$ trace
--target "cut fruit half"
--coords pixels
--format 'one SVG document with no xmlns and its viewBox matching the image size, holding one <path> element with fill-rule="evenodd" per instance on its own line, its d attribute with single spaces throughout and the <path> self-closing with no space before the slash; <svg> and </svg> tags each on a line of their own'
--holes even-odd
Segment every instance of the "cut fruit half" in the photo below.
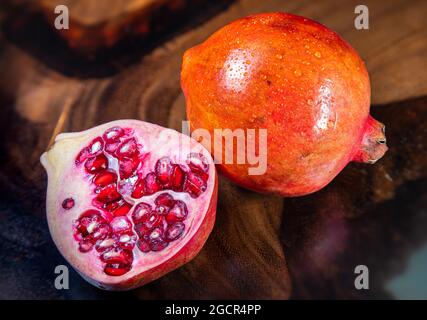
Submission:
<svg viewBox="0 0 427 320">
<path fill-rule="evenodd" d="M 47 215 L 50 232 L 55 243 L 62 254 L 81 275 L 91 283 L 103 289 L 122 290 L 134 288 L 156 279 L 191 260 L 201 249 L 212 229 L 215 219 L 217 195 L 217 176 L 212 158 L 203 146 L 194 140 L 176 131 L 145 122 L 134 120 L 117 120 L 82 132 L 61 134 L 56 137 L 55 143 L 40 159 L 48 174 Z"/>
</svg>

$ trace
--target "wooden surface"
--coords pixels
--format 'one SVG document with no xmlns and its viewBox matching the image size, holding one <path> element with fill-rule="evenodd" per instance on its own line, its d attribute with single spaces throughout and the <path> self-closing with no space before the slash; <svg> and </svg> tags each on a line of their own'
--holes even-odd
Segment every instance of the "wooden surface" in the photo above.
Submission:
<svg viewBox="0 0 427 320">
<path fill-rule="evenodd" d="M 355 1 L 267 1 L 242 0 L 226 5 L 205 5 L 172 28 L 157 34 L 155 38 L 133 38 L 94 55 L 86 56 L 76 53 L 40 14 L 34 11 L 17 10 L 16 3 L 2 4 L 0 46 L 0 98 L 2 138 L 0 145 L 0 256 L 0 298 L 255 298 L 266 299 L 307 298 L 392 298 L 386 287 L 388 282 L 404 271 L 411 255 L 427 241 L 427 147 L 427 72 L 427 1 L 366 1 L 370 11 L 370 30 L 357 31 L 353 25 Z M 215 228 L 202 252 L 189 264 L 142 288 L 127 293 L 109 293 L 93 288 L 72 271 L 69 291 L 58 291 L 53 286 L 55 265 L 66 264 L 54 246 L 48 233 L 44 210 L 46 176 L 38 158 L 58 132 L 82 130 L 114 119 L 125 118 L 141 119 L 179 130 L 185 117 L 185 105 L 179 82 L 181 56 L 186 49 L 200 42 L 226 23 L 248 14 L 267 11 L 286 11 L 312 18 L 334 29 L 355 47 L 366 62 L 372 81 L 373 115 L 385 124 L 390 151 L 375 165 L 350 164 L 328 187 L 313 195 L 290 199 L 257 194 L 237 187 L 220 176 L 218 212 Z M 371 273 L 371 291 L 354 290 L 354 267 L 359 264 L 369 265 Z"/>
</svg>

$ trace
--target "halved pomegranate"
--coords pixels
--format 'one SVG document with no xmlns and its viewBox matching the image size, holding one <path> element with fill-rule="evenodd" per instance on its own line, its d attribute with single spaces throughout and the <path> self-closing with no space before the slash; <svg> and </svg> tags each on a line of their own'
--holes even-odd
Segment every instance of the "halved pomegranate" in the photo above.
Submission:
<svg viewBox="0 0 427 320">
<path fill-rule="evenodd" d="M 124 290 L 137 287 L 158 278 L 192 259 L 201 249 L 212 229 L 215 219 L 217 195 L 217 179 L 213 159 L 203 146 L 190 138 L 173 130 L 137 120 L 117 120 L 79 133 L 66 133 L 58 135 L 52 148 L 42 155 L 41 161 L 48 174 L 47 215 L 50 232 L 55 243 L 62 254 L 81 275 L 91 283 L 103 289 Z"/>
</svg>

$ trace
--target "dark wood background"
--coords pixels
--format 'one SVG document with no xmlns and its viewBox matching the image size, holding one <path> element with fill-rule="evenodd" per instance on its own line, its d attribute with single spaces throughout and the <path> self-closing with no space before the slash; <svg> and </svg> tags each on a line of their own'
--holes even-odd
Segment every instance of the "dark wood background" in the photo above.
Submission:
<svg viewBox="0 0 427 320">
<path fill-rule="evenodd" d="M 427 243 L 427 209 L 427 1 L 364 1 L 370 11 L 370 30 L 354 29 L 354 8 L 361 1 L 290 1 L 268 0 L 214 1 L 192 0 L 167 1 L 139 0 L 120 1 L 122 6 L 112 5 L 113 0 L 43 0 L 39 1 L 2 1 L 0 7 L 0 129 L 0 298 L 36 299 L 97 298 L 121 299 L 138 298 L 246 298 L 269 299 L 304 298 L 393 298 L 386 287 L 389 281 L 404 272 L 412 254 Z M 187 265 L 144 287 L 128 292 L 116 293 L 97 290 L 71 270 L 70 290 L 57 291 L 53 286 L 55 265 L 66 264 L 51 241 L 45 218 L 46 175 L 38 159 L 57 133 L 84 129 L 118 118 L 136 118 L 180 130 L 185 114 L 185 105 L 179 82 L 181 56 L 186 49 L 202 41 L 226 23 L 248 14 L 267 11 L 285 11 L 306 16 L 325 24 L 338 32 L 355 47 L 366 62 L 372 81 L 372 114 L 386 125 L 389 153 L 375 165 L 351 164 L 327 187 L 312 195 L 291 199 L 257 194 L 237 187 L 220 176 L 217 218 L 214 230 L 201 253 Z M 70 30 L 58 31 L 53 28 L 53 9 L 58 2 L 70 7 Z M 354 266 L 366 264 L 370 270 L 370 291 L 354 290 Z M 419 285 L 427 287 L 426 278 L 421 276 Z"/>
</svg>

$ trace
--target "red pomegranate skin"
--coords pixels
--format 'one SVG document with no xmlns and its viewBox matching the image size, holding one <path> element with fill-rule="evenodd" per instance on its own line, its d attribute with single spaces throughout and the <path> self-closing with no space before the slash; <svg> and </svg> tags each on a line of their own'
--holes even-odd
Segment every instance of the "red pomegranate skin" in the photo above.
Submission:
<svg viewBox="0 0 427 320">
<path fill-rule="evenodd" d="M 263 13 L 236 20 L 214 33 L 204 42 L 186 51 L 183 58 L 181 77 L 181 84 L 186 100 L 187 113 L 191 130 L 202 128 L 208 130 L 212 136 L 214 129 L 267 129 L 267 171 L 260 175 L 248 175 L 248 169 L 254 165 L 247 164 L 218 164 L 219 171 L 239 185 L 256 191 L 278 194 L 284 196 L 298 196 L 315 192 L 326 185 L 351 161 L 373 163 L 384 155 L 387 149 L 383 125 L 369 116 L 370 100 L 370 85 L 368 73 L 364 63 L 354 49 L 336 33 L 315 21 L 288 13 Z M 206 148 L 211 148 L 203 139 Z"/>
</svg>

